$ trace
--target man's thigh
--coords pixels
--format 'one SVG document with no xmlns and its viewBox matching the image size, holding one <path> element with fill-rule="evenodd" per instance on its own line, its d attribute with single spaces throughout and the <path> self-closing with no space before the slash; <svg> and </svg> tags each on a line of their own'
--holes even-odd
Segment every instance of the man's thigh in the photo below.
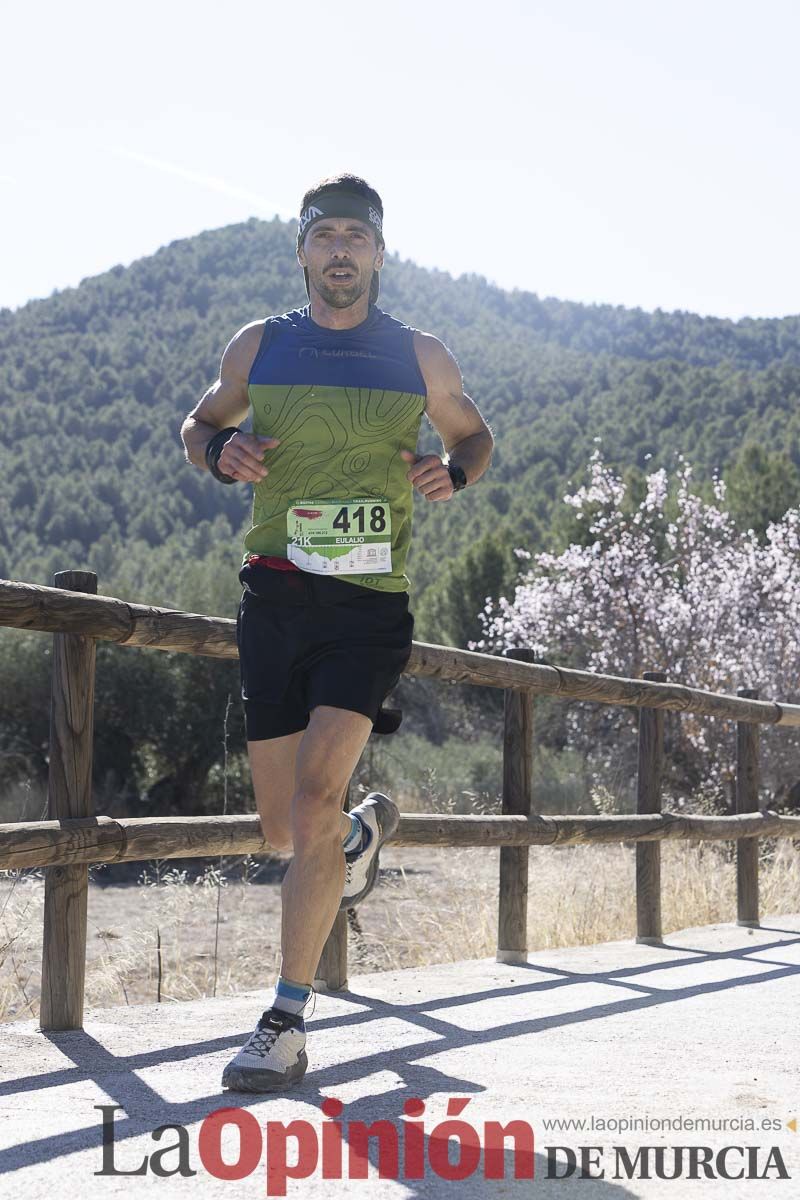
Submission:
<svg viewBox="0 0 800 1200">
<path fill-rule="evenodd" d="M 295 762 L 295 792 L 324 790 L 339 797 L 344 803 L 344 794 L 373 728 L 373 720 L 361 713 L 327 705 L 321 704 L 311 709 L 308 726 L 302 732 Z"/>
<path fill-rule="evenodd" d="M 327 705 L 317 705 L 311 710 L 307 728 L 285 736 L 247 742 L 255 798 L 265 838 L 275 849 L 290 849 L 292 843 L 291 804 L 294 794 L 302 788 L 331 790 L 338 798 L 339 807 L 344 807 L 348 785 L 372 730 L 372 721 L 362 714 Z"/>
<path fill-rule="evenodd" d="M 306 731 L 300 730 L 294 733 L 280 737 L 248 741 L 247 746 L 256 804 L 265 836 L 270 845 L 277 849 L 289 848 L 291 844 L 291 830 L 290 819 L 291 801 L 294 794 L 297 750 Z"/>
</svg>

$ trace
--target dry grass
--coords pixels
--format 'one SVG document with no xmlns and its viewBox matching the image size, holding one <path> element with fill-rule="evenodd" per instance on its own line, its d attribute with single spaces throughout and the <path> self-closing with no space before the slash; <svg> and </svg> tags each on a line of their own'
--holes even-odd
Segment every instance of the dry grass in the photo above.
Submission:
<svg viewBox="0 0 800 1200">
<path fill-rule="evenodd" d="M 143 883 L 126 886 L 90 886 L 87 949 L 86 1004 L 93 1006 L 179 1000 L 225 994 L 273 984 L 280 964 L 280 885 L 223 879 L 213 865 L 193 883 L 178 864 L 170 864 Z M 494 956 L 497 921 L 498 850 L 388 847 L 383 853 L 381 882 L 350 927 L 350 974 Z M 634 850 L 629 846 L 530 848 L 529 949 L 584 944 L 631 937 L 635 929 Z M 38 1017 L 44 884 L 41 871 L 13 876 L 5 873 L 0 884 L 0 1021 Z M 735 869 L 729 845 L 664 843 L 662 872 L 665 931 L 734 919 L 735 913 Z M 762 847 L 761 915 L 800 911 L 800 866 L 794 843 L 785 840 Z"/>
</svg>

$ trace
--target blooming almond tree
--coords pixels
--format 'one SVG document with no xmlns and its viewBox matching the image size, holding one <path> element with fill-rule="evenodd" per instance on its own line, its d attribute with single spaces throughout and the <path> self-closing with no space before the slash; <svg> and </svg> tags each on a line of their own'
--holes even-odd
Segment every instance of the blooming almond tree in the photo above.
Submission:
<svg viewBox="0 0 800 1200">
<path fill-rule="evenodd" d="M 488 601 L 480 617 L 484 636 L 469 647 L 499 654 L 506 647 L 529 646 L 541 660 L 614 676 L 639 677 L 644 670 L 664 671 L 669 681 L 734 695 L 738 687 L 758 688 L 760 698 L 796 702 L 800 672 L 800 512 L 794 508 L 768 527 L 762 544 L 753 530 L 740 531 L 725 508 L 725 483 L 715 475 L 712 482 L 714 501 L 708 502 L 691 490 L 692 467 L 680 454 L 673 488 L 663 467 L 646 477 L 646 492 L 638 505 L 626 502 L 626 485 L 603 461 L 598 447 L 589 459 L 589 483 L 563 498 L 588 529 L 585 544 L 572 544 L 560 555 L 516 549 L 517 558 L 531 560 L 529 568 L 522 567 L 513 600 Z M 732 805 L 735 758 L 734 722 L 666 713 L 672 789 L 705 790 Z M 630 780 L 636 745 L 629 732 L 636 719 L 636 710 L 570 703 L 569 724 L 598 778 L 614 768 Z M 785 727 L 762 735 L 765 752 L 762 804 L 779 805 L 800 778 L 797 731 Z"/>
</svg>

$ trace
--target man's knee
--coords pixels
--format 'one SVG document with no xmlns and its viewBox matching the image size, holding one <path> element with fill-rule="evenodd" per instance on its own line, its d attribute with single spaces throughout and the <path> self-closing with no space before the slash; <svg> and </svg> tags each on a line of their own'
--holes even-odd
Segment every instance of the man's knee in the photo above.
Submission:
<svg viewBox="0 0 800 1200">
<path fill-rule="evenodd" d="M 293 840 L 291 828 L 282 822 L 267 820 L 262 816 L 261 822 L 264 838 L 272 849 L 280 853 L 290 852 L 293 848 Z"/>
<path fill-rule="evenodd" d="M 295 843 L 302 841 L 304 845 L 327 840 L 335 836 L 340 838 L 341 816 L 343 805 L 343 790 L 332 788 L 322 783 L 309 783 L 298 786 L 292 799 L 291 810 L 292 837 Z"/>
</svg>

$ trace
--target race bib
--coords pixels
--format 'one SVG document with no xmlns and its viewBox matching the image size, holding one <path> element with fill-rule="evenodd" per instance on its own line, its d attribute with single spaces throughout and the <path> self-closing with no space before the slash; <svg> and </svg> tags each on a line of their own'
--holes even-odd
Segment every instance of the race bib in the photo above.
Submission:
<svg viewBox="0 0 800 1200">
<path fill-rule="evenodd" d="M 391 573 L 391 512 L 388 499 L 384 497 L 367 497 L 341 500 L 319 499 L 292 501 L 287 513 L 287 558 L 303 570 L 324 575 Z"/>
</svg>

